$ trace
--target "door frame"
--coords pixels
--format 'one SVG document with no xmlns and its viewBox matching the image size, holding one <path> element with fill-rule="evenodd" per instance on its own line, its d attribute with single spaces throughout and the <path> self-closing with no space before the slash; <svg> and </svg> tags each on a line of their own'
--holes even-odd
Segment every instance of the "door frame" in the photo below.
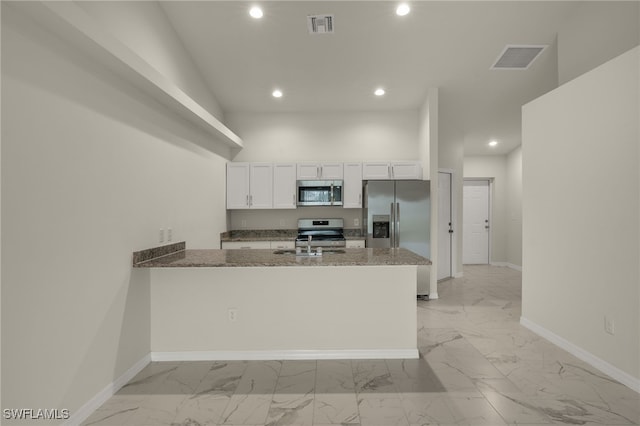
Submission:
<svg viewBox="0 0 640 426">
<path fill-rule="evenodd" d="M 464 182 L 469 181 L 488 181 L 488 204 L 489 224 L 488 247 L 488 260 L 487 264 L 490 265 L 492 264 L 492 250 L 493 228 L 493 197 L 494 183 L 495 177 L 463 177 L 463 192 L 464 190 Z"/>
<path fill-rule="evenodd" d="M 457 234 L 457 203 L 457 190 L 455 184 L 455 170 L 450 168 L 439 168 L 437 173 L 446 173 L 450 175 L 451 182 L 450 189 L 451 216 L 452 226 L 454 231 L 451 235 L 451 278 L 455 278 L 462 275 L 458 273 L 457 266 L 458 253 Z"/>
</svg>

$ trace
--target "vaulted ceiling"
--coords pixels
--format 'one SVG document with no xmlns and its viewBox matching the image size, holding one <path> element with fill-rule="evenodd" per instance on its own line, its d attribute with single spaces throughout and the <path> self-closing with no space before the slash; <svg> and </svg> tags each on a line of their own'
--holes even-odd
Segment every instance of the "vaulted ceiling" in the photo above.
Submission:
<svg viewBox="0 0 640 426">
<path fill-rule="evenodd" d="M 212 92 L 226 112 L 417 110 L 425 100 L 428 88 L 439 87 L 441 119 L 458 128 L 465 141 L 465 155 L 504 154 L 520 144 L 520 113 L 522 105 L 557 86 L 557 59 L 555 43 L 559 28 L 581 2 L 539 1 L 412 1 L 409 15 L 399 16 L 394 12 L 398 2 L 388 1 L 265 1 L 260 4 L 264 12 L 262 19 L 252 19 L 247 12 L 254 3 L 242 1 L 164 1 L 161 5 Z M 492 66 L 506 45 L 549 45 L 527 70 L 491 70 Z M 334 34 L 308 34 L 307 15 L 333 14 Z M 376 87 L 383 87 L 387 93 L 379 98 L 372 93 Z M 276 87 L 285 95 L 277 100 L 270 95 Z M 491 150 L 486 144 L 492 139 L 499 141 L 499 146 Z"/>
</svg>

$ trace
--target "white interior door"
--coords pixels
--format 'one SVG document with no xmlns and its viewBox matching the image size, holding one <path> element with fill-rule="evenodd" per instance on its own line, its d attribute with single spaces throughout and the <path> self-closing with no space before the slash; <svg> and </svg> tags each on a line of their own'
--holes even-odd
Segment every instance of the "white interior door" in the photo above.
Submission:
<svg viewBox="0 0 640 426">
<path fill-rule="evenodd" d="M 465 180 L 463 187 L 463 264 L 489 264 L 490 207 L 489 198 L 489 180 Z"/>
<path fill-rule="evenodd" d="M 452 277 L 452 230 L 451 181 L 452 173 L 440 172 L 438 174 L 438 247 L 437 276 L 437 280 Z"/>
</svg>

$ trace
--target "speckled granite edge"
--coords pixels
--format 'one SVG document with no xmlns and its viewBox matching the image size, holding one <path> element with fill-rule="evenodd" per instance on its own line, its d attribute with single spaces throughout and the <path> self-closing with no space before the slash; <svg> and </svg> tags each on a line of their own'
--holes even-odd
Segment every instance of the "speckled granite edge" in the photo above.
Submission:
<svg viewBox="0 0 640 426">
<path fill-rule="evenodd" d="M 186 250 L 186 241 L 176 243 L 152 248 L 139 251 L 133 253 L 132 259 L 132 263 L 134 266 L 140 263 L 178 252 Z"/>
<path fill-rule="evenodd" d="M 294 240 L 297 236 L 297 229 L 264 229 L 262 230 L 233 230 L 221 233 L 220 238 L 220 242 L 243 241 L 254 241 L 265 240 L 269 241 L 288 240 Z"/>
<path fill-rule="evenodd" d="M 135 265 L 138 268 L 172 268 L 223 267 L 280 267 L 303 266 L 397 266 L 430 265 L 432 261 L 406 249 L 389 249 L 377 248 L 373 249 L 355 248 L 342 249 L 339 253 L 326 252 L 321 256 L 296 256 L 295 252 L 278 254 L 273 249 L 236 249 L 232 250 L 208 249 L 191 249 L 175 253 Z"/>
<path fill-rule="evenodd" d="M 281 241 L 294 240 L 298 234 L 297 229 L 264 229 L 260 230 L 233 230 L 224 232 L 220 234 L 220 242 L 245 241 L 258 241 L 262 240 L 269 241 Z M 364 239 L 361 229 L 344 228 L 344 235 L 346 239 Z"/>
</svg>

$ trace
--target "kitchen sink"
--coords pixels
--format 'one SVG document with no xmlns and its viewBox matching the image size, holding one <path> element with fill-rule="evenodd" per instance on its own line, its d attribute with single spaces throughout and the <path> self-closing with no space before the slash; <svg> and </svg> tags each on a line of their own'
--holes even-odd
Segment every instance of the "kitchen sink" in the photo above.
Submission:
<svg viewBox="0 0 640 426">
<path fill-rule="evenodd" d="M 276 250 L 272 253 L 277 254 L 289 254 L 296 255 L 296 249 L 284 249 L 282 250 Z M 346 251 L 342 249 L 323 249 L 322 254 L 328 253 L 331 254 L 342 254 Z M 303 249 L 301 253 L 297 254 L 300 256 L 318 256 L 317 252 L 313 251 L 309 255 L 306 250 L 307 249 Z"/>
</svg>

